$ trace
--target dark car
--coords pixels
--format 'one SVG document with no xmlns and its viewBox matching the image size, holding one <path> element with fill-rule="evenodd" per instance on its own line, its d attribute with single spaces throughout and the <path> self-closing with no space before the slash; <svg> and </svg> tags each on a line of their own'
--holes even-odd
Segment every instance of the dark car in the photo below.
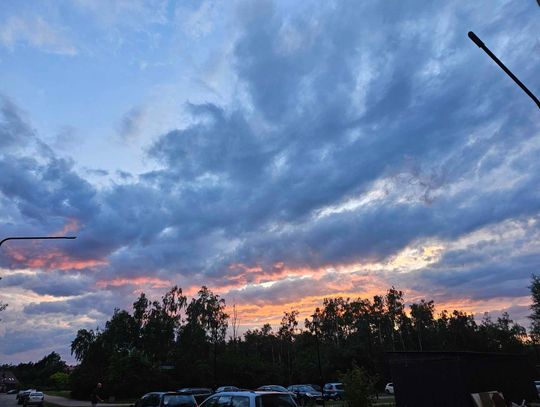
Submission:
<svg viewBox="0 0 540 407">
<path fill-rule="evenodd" d="M 185 388 L 178 390 L 178 393 L 188 394 L 193 395 L 198 405 L 199 404 L 200 404 L 210 396 L 214 393 L 213 392 L 210 388 Z"/>
<path fill-rule="evenodd" d="M 294 393 L 296 402 L 300 405 L 303 405 L 315 403 L 322 403 L 323 400 L 322 393 L 313 388 L 312 385 L 307 385 L 292 385 L 287 388 L 290 392 Z"/>
<path fill-rule="evenodd" d="M 264 385 L 259 387 L 255 390 L 260 391 L 268 391 L 285 393 L 289 393 L 289 389 L 288 391 L 285 387 L 278 385 Z"/>
<path fill-rule="evenodd" d="M 343 384 L 341 383 L 326 383 L 323 389 L 323 393 L 325 400 L 340 400 L 344 398 L 344 393 L 345 393 Z"/>
<path fill-rule="evenodd" d="M 175 392 L 152 392 L 144 395 L 135 402 L 134 406 L 137 407 L 197 407 L 197 403 L 193 395 L 185 393 Z"/>
<path fill-rule="evenodd" d="M 279 385 L 263 385 L 256 389 L 258 391 L 268 391 L 273 392 L 286 393 L 292 396 L 294 400 L 296 400 L 296 396 L 295 394 L 284 387 Z"/>
<path fill-rule="evenodd" d="M 6 395 L 7 394 L 18 394 L 18 390 L 17 389 L 14 389 L 7 391 Z"/>
</svg>

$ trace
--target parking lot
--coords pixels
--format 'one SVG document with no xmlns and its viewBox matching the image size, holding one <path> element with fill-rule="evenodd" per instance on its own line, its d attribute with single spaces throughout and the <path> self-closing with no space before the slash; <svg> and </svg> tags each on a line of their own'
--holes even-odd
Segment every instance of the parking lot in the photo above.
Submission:
<svg viewBox="0 0 540 407">
<path fill-rule="evenodd" d="M 46 404 L 67 407 L 75 407 L 90 406 L 89 402 L 68 399 L 63 397 L 46 395 L 45 400 Z M 15 395 L 9 395 L 2 393 L 0 395 L 0 407 L 18 407 Z M 378 400 L 373 405 L 379 407 L 388 406 L 394 406 L 394 396 L 382 393 L 379 396 Z M 326 401 L 326 407 L 347 407 L 347 403 L 344 401 Z M 99 403 L 103 406 L 104 404 L 108 407 L 125 407 L 130 404 L 119 404 Z"/>
</svg>

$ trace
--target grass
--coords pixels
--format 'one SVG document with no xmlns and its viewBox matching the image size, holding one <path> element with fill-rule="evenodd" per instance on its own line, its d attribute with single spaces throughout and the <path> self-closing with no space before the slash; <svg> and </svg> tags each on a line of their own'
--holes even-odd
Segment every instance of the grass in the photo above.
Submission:
<svg viewBox="0 0 540 407">
<path fill-rule="evenodd" d="M 70 391 L 71 390 L 49 390 L 44 392 L 46 392 L 46 394 L 53 396 L 58 396 L 67 398 L 71 398 Z"/>
</svg>

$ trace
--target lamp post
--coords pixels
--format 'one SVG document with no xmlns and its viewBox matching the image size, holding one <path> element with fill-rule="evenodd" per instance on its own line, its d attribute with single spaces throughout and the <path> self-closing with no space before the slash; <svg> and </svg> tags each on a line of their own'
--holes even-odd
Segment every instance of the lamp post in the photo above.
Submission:
<svg viewBox="0 0 540 407">
<path fill-rule="evenodd" d="M 321 388 L 322 406 L 325 407 L 324 387 L 324 383 L 322 371 L 321 360 L 320 356 L 319 339 L 319 321 L 320 323 L 318 316 L 314 315 L 313 316 L 313 320 L 315 327 L 316 346 L 317 352 L 318 363 L 319 377 L 319 381 Z"/>
<path fill-rule="evenodd" d="M 469 38 L 480 48 L 486 52 L 490 58 L 492 58 L 511 79 L 513 79 L 516 84 L 534 101 L 540 110 L 540 101 L 520 80 L 499 60 L 491 51 L 480 39 L 474 32 L 470 31 L 468 33 Z"/>
<path fill-rule="evenodd" d="M 9 237 L 5 238 L 0 241 L 0 246 L 5 242 L 9 240 L 42 240 L 63 239 L 76 239 L 76 236 L 24 236 L 22 237 Z"/>
</svg>

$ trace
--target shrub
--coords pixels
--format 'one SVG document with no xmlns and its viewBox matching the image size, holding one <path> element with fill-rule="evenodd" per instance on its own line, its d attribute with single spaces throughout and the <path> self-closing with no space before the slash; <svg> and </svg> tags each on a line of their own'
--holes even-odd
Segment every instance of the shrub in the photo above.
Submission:
<svg viewBox="0 0 540 407">
<path fill-rule="evenodd" d="M 341 375 L 341 381 L 343 382 L 345 393 L 345 397 L 349 406 L 350 407 L 368 407 L 372 406 L 373 401 L 376 395 L 375 384 L 377 380 L 376 376 L 371 375 L 363 368 L 353 364 L 353 368 L 347 371 L 345 374 Z"/>
</svg>

